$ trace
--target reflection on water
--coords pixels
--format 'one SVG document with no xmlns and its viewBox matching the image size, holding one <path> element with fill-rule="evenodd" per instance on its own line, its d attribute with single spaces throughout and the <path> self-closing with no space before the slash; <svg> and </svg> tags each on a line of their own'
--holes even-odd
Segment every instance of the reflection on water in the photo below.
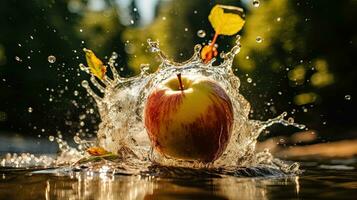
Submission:
<svg viewBox="0 0 357 200">
<path fill-rule="evenodd" d="M 15 198 L 24 199 L 56 199 L 60 198 L 67 199 L 97 199 L 101 200 L 120 199 L 193 199 L 235 199 L 239 198 L 244 199 L 267 199 L 267 191 L 266 186 L 275 182 L 279 184 L 289 185 L 290 189 L 296 188 L 294 178 L 285 178 L 281 180 L 265 180 L 246 178 L 238 179 L 233 177 L 219 178 L 210 178 L 178 179 L 159 178 L 138 176 L 128 176 L 108 175 L 104 173 L 96 175 L 77 172 L 67 176 L 63 176 L 59 174 L 46 175 L 44 174 L 34 174 L 30 176 L 23 176 L 5 175 L 5 183 L 1 184 L 0 194 L 7 199 Z M 6 190 L 6 188 L 11 188 L 11 190 Z M 22 185 L 19 187 L 15 186 Z"/>
<path fill-rule="evenodd" d="M 79 171 L 72 171 L 66 168 L 32 172 L 11 169 L 10 171 L 0 168 L 0 199 L 97 199 L 101 200 L 120 199 L 130 200 L 135 199 L 246 199 L 307 199 L 318 199 L 335 198 L 348 199 L 352 197 L 357 188 L 356 174 L 354 170 L 332 170 L 319 168 L 319 164 L 315 162 L 306 162 L 305 169 L 305 173 L 300 176 L 295 176 L 249 177 L 237 177 L 225 175 L 221 177 L 205 175 L 193 175 L 184 177 L 171 174 L 173 176 L 142 175 L 130 176 L 118 174 L 114 175 L 107 173 L 103 167 L 102 173 L 93 174 L 93 172 Z"/>
</svg>

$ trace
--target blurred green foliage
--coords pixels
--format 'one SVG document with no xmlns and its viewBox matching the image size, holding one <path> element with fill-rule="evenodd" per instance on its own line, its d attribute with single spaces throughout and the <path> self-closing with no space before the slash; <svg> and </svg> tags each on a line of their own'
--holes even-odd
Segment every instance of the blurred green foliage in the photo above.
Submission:
<svg viewBox="0 0 357 200">
<path fill-rule="evenodd" d="M 253 7 L 251 0 L 237 1 L 230 0 L 212 1 L 198 0 L 192 1 L 166 0 L 159 1 L 70 0 L 38 0 L 30 1 L 10 0 L 0 2 L 0 102 L 0 130 L 15 131 L 46 135 L 57 131 L 77 133 L 81 132 L 94 132 L 99 121 L 97 114 L 87 111 L 95 107 L 79 83 L 89 77 L 78 69 L 78 64 L 84 62 L 83 46 L 89 48 L 96 52 L 97 56 L 106 61 L 113 50 L 119 54 L 118 68 L 122 76 L 131 76 L 138 73 L 140 64 L 150 64 L 151 71 L 157 70 L 159 63 L 153 54 L 149 53 L 146 42 L 148 38 L 160 41 L 160 46 L 170 58 L 176 61 L 184 61 L 192 55 L 194 45 L 198 43 L 207 44 L 214 34 L 207 18 L 211 8 L 217 3 L 240 6 L 245 9 L 246 25 L 240 33 L 242 37 L 242 50 L 235 60 L 235 71 L 242 83 L 241 92 L 251 102 L 253 109 L 251 117 L 257 119 L 267 119 L 287 110 L 297 120 L 322 133 L 325 138 L 356 137 L 355 110 L 356 63 L 355 59 L 357 39 L 355 28 L 356 24 L 357 3 L 353 0 L 332 2 L 323 0 L 263 0 L 258 8 Z M 220 36 L 218 40 L 218 51 L 228 51 L 234 42 L 234 37 Z M 145 15 L 144 9 L 154 8 L 154 19 L 148 23 L 143 23 Z M 46 58 L 52 54 L 57 58 L 55 63 L 49 63 Z M 196 35 L 199 30 L 206 31 L 206 37 L 201 38 Z M 149 2 L 156 4 L 152 7 L 144 7 Z M 352 100 L 346 100 L 345 95 L 350 95 Z M 79 121 L 85 122 L 84 129 Z M 30 106 L 34 112 L 27 112 Z M 134 23 L 124 23 L 126 19 Z M 74 91 L 78 91 L 80 95 L 74 95 Z"/>
</svg>

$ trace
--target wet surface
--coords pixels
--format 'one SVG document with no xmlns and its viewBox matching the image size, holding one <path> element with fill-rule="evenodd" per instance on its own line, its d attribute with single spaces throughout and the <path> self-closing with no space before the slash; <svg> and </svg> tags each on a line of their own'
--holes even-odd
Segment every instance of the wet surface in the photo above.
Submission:
<svg viewBox="0 0 357 200">
<path fill-rule="evenodd" d="M 140 175 L 127 175 L 118 173 L 114 175 L 107 173 L 95 173 L 84 170 L 73 171 L 67 168 L 40 170 L 28 170 L 0 168 L 0 199 L 249 199 L 354 199 L 357 189 L 356 159 L 348 159 L 349 160 L 307 161 L 301 162 L 304 172 L 297 176 L 285 176 L 273 174 L 263 176 L 247 177 L 243 175 L 238 176 L 233 174 L 227 175 L 217 175 L 195 170 L 181 169 L 177 168 L 173 169 L 161 168 L 150 171 L 160 173 L 144 173 Z"/>
</svg>

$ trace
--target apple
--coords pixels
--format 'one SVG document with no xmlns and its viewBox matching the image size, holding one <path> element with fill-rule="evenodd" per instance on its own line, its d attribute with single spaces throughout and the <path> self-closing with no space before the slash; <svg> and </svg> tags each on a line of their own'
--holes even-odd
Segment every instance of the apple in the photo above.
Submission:
<svg viewBox="0 0 357 200">
<path fill-rule="evenodd" d="M 203 76 L 182 76 L 178 73 L 177 76 L 173 76 L 162 83 L 149 94 L 144 110 L 144 121 L 146 129 L 152 145 L 158 152 L 165 156 L 185 160 L 197 160 L 203 162 L 211 162 L 219 158 L 226 148 L 230 138 L 234 119 L 232 103 L 229 97 L 224 90 L 218 83 Z"/>
</svg>

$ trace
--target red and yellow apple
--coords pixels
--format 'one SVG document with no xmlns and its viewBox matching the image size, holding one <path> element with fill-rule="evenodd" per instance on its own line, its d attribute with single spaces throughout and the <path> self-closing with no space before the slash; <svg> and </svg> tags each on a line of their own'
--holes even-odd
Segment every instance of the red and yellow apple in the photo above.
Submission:
<svg viewBox="0 0 357 200">
<path fill-rule="evenodd" d="M 201 76 L 182 76 L 179 74 L 168 79 L 159 85 L 154 91 L 149 94 L 144 110 L 144 116 L 145 126 L 151 142 L 154 148 L 160 153 L 169 157 L 186 160 L 198 160 L 202 162 L 210 162 L 219 158 L 222 154 L 227 146 L 231 135 L 233 122 L 233 110 L 231 100 L 224 90 L 217 82 Z"/>
</svg>

